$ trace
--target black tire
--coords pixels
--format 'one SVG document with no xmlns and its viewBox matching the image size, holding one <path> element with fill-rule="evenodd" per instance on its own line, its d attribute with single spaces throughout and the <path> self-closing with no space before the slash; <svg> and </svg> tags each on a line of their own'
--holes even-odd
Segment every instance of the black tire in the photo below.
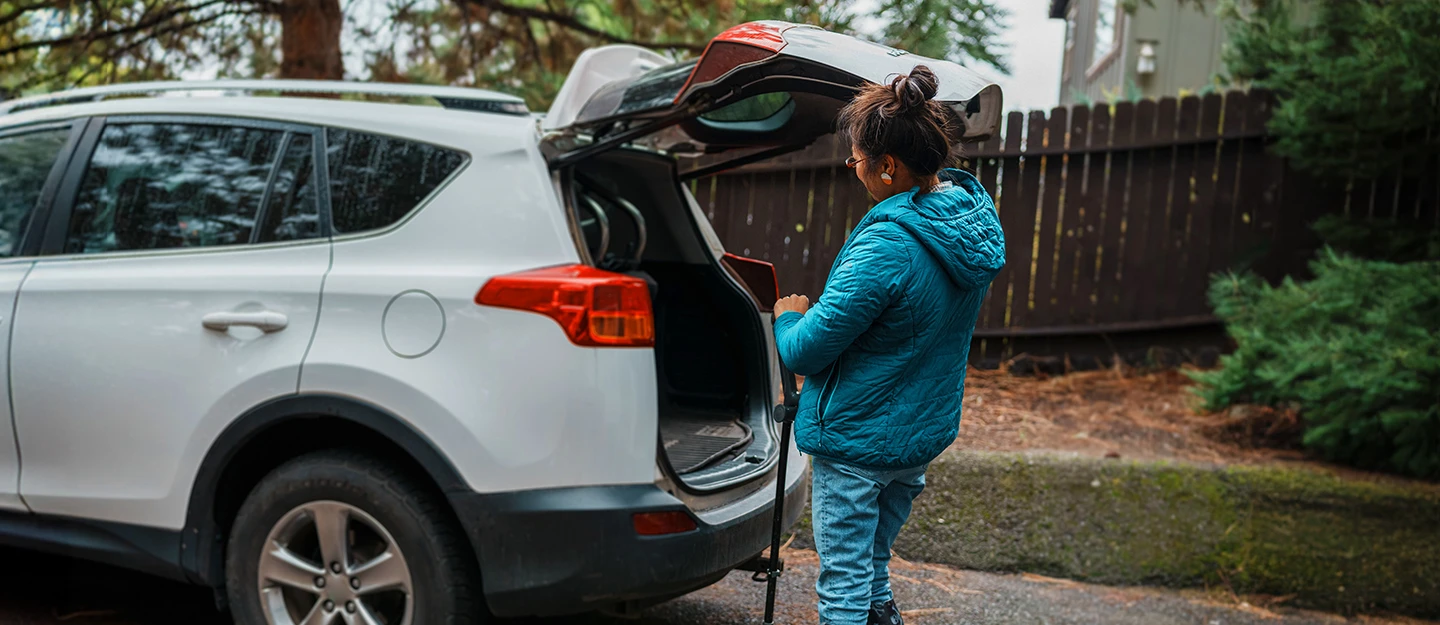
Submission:
<svg viewBox="0 0 1440 625">
<path fill-rule="evenodd" d="M 338 502 L 358 509 L 387 530 L 404 557 L 410 579 L 412 609 L 411 625 L 468 625 L 481 622 L 484 611 L 478 598 L 479 579 L 473 556 L 448 511 L 442 498 L 406 474 L 365 455 L 346 451 L 321 451 L 299 457 L 275 469 L 255 486 L 241 507 L 230 534 L 226 559 L 226 582 L 229 601 L 236 625 L 267 625 L 266 611 L 261 592 L 260 565 L 271 531 L 294 510 L 321 502 Z"/>
</svg>

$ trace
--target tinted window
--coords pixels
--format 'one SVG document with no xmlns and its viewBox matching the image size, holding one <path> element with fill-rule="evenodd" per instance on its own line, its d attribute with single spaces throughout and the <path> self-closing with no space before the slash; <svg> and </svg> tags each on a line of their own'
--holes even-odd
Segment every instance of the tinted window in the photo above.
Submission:
<svg viewBox="0 0 1440 625">
<path fill-rule="evenodd" d="M 333 225 L 335 234 L 353 233 L 383 228 L 398 222 L 441 185 L 464 161 L 464 156 L 455 151 L 410 141 L 350 131 L 328 130 L 327 153 Z"/>
<path fill-rule="evenodd" d="M 81 185 L 70 224 L 66 248 L 68 253 L 95 253 L 113 251 L 200 247 L 249 243 L 255 219 L 281 144 L 282 132 L 229 126 L 136 123 L 109 126 L 104 130 Z"/>
<path fill-rule="evenodd" d="M 0 137 L 0 257 L 8 257 L 16 254 L 24 231 L 37 204 L 50 171 L 69 134 L 69 129 L 55 129 L 10 136 Z"/>
<path fill-rule="evenodd" d="M 258 240 L 262 242 L 301 240 L 320 236 L 320 225 L 314 171 L 314 146 L 311 137 L 304 135 L 293 135 L 275 175 L 268 199 Z"/>
<path fill-rule="evenodd" d="M 719 122 L 749 122 L 767 119 L 786 108 L 792 101 L 790 94 L 785 92 L 771 92 L 749 97 L 711 112 L 701 115 L 702 119 Z"/>
<path fill-rule="evenodd" d="M 695 68 L 698 59 L 662 67 L 649 71 L 627 85 L 618 105 L 612 114 L 619 115 L 671 106 Z M 579 117 L 583 120 L 598 119 L 603 113 L 598 110 L 591 112 L 589 102 Z"/>
</svg>

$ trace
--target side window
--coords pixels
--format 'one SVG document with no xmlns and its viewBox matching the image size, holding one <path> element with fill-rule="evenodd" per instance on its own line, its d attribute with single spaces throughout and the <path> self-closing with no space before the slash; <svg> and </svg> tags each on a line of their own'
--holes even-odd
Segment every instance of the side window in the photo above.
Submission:
<svg viewBox="0 0 1440 625">
<path fill-rule="evenodd" d="M 115 251 L 204 247 L 248 243 L 283 138 L 284 132 L 229 126 L 190 124 L 123 123 L 106 126 L 79 189 L 65 246 L 66 253 L 97 253 Z"/>
<path fill-rule="evenodd" d="M 0 257 L 9 257 L 17 253 L 21 239 L 39 200 L 45 183 L 57 157 L 64 146 L 70 131 L 66 128 L 46 130 L 0 137 Z"/>
<path fill-rule="evenodd" d="M 286 148 L 274 177 L 257 240 L 263 242 L 302 240 L 321 236 L 315 176 L 313 139 L 307 135 L 294 135 Z"/>
<path fill-rule="evenodd" d="M 343 130 L 329 129 L 327 133 L 327 152 L 333 228 L 336 234 L 354 233 L 388 227 L 404 218 L 463 164 L 465 157 L 459 152 L 416 142 Z"/>
<path fill-rule="evenodd" d="M 1100 62 L 1115 49 L 1117 30 L 1117 19 L 1119 15 L 1117 8 L 1116 0 L 1098 0 L 1097 11 L 1091 60 L 1092 65 Z"/>
</svg>

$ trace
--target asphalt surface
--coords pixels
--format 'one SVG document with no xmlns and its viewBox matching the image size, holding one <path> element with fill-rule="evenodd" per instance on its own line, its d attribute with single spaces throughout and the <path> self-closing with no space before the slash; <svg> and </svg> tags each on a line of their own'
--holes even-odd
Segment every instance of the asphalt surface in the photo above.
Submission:
<svg viewBox="0 0 1440 625">
<path fill-rule="evenodd" d="M 1217 593 L 1095 586 L 1034 576 L 989 574 L 904 562 L 895 565 L 897 599 L 910 625 L 1060 625 L 1064 624 L 1169 625 L 1285 625 L 1351 623 L 1419 623 L 1415 621 L 1370 618 L 1346 619 L 1331 615 L 1276 608 L 1271 611 L 1227 600 Z M 0 548 L 0 625 L 232 625 L 229 618 L 215 611 L 210 591 L 97 565 Z M 764 585 L 750 581 L 748 574 L 734 573 L 717 585 L 645 611 L 638 620 L 601 616 L 505 621 L 503 625 L 730 625 L 761 623 Z M 789 554 L 790 569 L 783 579 L 777 624 L 818 624 L 813 587 L 817 567 L 813 552 L 796 551 Z"/>
</svg>

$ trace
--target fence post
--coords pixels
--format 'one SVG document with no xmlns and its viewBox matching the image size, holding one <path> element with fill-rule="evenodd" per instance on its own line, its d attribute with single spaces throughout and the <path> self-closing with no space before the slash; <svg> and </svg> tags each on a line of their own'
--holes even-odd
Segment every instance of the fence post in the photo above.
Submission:
<svg viewBox="0 0 1440 625">
<path fill-rule="evenodd" d="M 1135 105 L 1130 102 L 1119 102 L 1115 107 L 1108 158 L 1108 174 L 1106 182 L 1104 217 L 1100 239 L 1100 260 L 1096 288 L 1097 300 L 1092 322 L 1101 323 L 1126 319 L 1121 300 L 1126 289 L 1120 278 L 1128 250 L 1126 247 L 1134 233 L 1129 229 L 1127 198 L 1132 190 L 1131 169 L 1134 156 L 1133 144 Z"/>
</svg>

